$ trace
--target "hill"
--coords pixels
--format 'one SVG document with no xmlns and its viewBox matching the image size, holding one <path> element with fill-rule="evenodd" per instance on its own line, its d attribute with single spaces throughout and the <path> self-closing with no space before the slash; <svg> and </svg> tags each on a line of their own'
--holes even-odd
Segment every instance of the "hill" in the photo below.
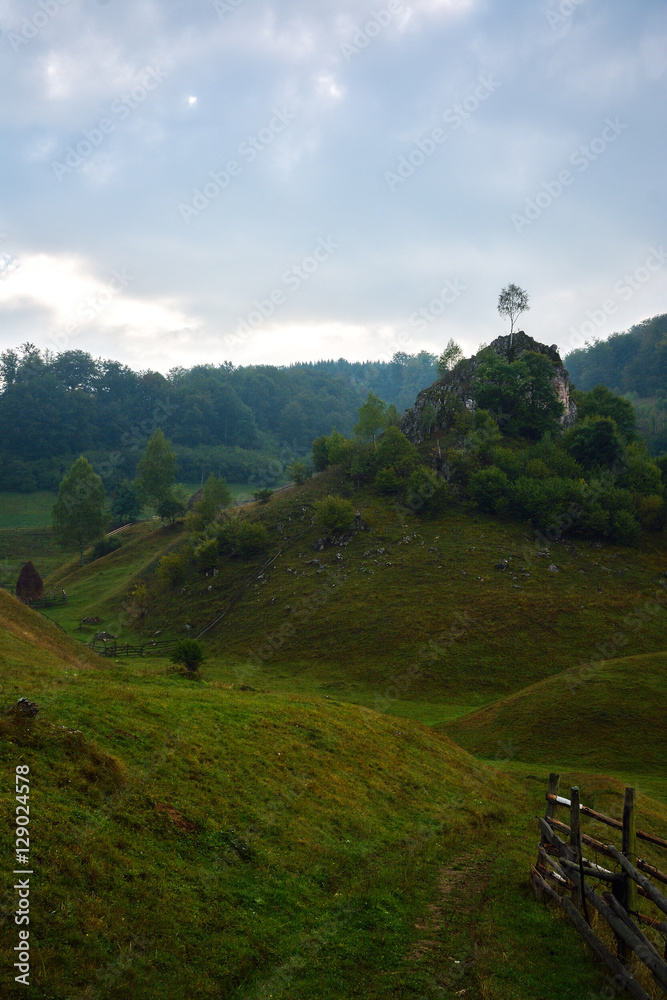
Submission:
<svg viewBox="0 0 667 1000">
<path fill-rule="evenodd" d="M 334 1000 L 341 996 L 377 1000 L 464 988 L 472 998 L 534 1000 L 536 985 L 569 1000 L 596 988 L 601 978 L 567 924 L 525 893 L 527 859 L 534 850 L 533 812 L 543 797 L 545 774 L 538 784 L 502 776 L 428 728 L 340 702 L 294 694 L 232 690 L 213 661 L 200 683 L 181 678 L 160 660 L 112 662 L 72 658 L 79 648 L 15 599 L 0 594 L 0 627 L 24 645 L 5 649 L 0 689 L 5 708 L 20 692 L 41 706 L 36 720 L 2 713 L 0 753 L 6 774 L 20 762 L 31 767 L 31 928 L 38 948 L 32 966 L 32 991 L 40 1000 L 74 996 L 184 1000 L 189 998 Z M 0 845 L 6 857 L 12 856 L 13 801 L 2 797 Z M 3 956 L 8 964 L 15 936 L 14 924 L 3 920 Z M 3 901 L 3 918 L 15 908 L 12 892 Z M 607 793 L 598 788 L 591 801 L 599 804 Z M 508 951 L 511 955 L 512 981 L 507 983 Z"/>
<path fill-rule="evenodd" d="M 597 340 L 571 352 L 564 358 L 571 377 L 578 389 L 586 391 L 601 383 L 621 394 L 635 393 L 640 397 L 664 396 L 667 392 L 667 313 L 644 321 L 625 332 L 614 333 L 607 340 Z"/>
<path fill-rule="evenodd" d="M 183 578 L 171 587 L 160 580 L 155 569 L 164 551 L 189 551 L 184 535 L 170 529 L 132 528 L 122 549 L 82 569 L 73 562 L 46 581 L 67 588 L 70 605 L 49 610 L 49 615 L 71 631 L 85 615 L 100 615 L 102 628 L 127 641 L 195 635 L 220 618 L 203 638 L 207 648 L 223 659 L 228 682 L 255 684 L 268 677 L 277 690 L 324 694 L 334 692 L 350 701 L 437 723 L 557 673 L 596 654 L 628 621 L 640 623 L 631 633 L 632 652 L 656 652 L 667 648 L 667 624 L 662 613 L 651 615 L 641 609 L 654 606 L 664 568 L 665 542 L 662 534 L 648 535 L 637 548 L 569 539 L 566 534 L 549 549 L 530 527 L 469 510 L 449 509 L 436 519 L 409 514 L 366 489 L 353 494 L 366 529 L 349 533 L 342 545 L 327 544 L 313 521 L 317 500 L 334 491 L 345 493 L 351 489 L 336 470 L 328 470 L 299 487 L 273 497 L 267 505 L 249 505 L 242 516 L 266 525 L 270 540 L 268 551 L 247 560 L 220 555 L 214 573 L 186 560 Z M 131 589 L 138 580 L 147 583 L 151 602 L 144 616 L 132 615 Z"/>
<path fill-rule="evenodd" d="M 667 653 L 634 655 L 577 666 L 532 685 L 476 711 L 444 724 L 443 730 L 461 746 L 482 757 L 496 757 L 499 746 L 512 747 L 512 759 L 558 767 L 588 767 L 609 773 L 621 770 L 638 775 L 660 775 L 663 770 L 667 740 L 667 718 L 663 709 L 667 698 Z"/>
</svg>

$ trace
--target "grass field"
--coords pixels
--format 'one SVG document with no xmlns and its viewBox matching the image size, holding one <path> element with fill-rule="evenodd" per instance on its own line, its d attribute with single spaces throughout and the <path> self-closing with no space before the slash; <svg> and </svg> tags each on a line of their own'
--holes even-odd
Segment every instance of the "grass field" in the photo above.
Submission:
<svg viewBox="0 0 667 1000">
<path fill-rule="evenodd" d="M 192 570 L 172 591 L 157 581 L 160 556 L 184 545 L 184 532 L 147 521 L 121 532 L 122 548 L 82 569 L 75 558 L 54 568 L 46 584 L 66 588 L 70 603 L 47 612 L 68 634 L 0 591 L 0 746 L 5 772 L 27 760 L 34 782 L 35 926 L 39 931 L 34 993 L 43 1000 L 202 998 L 240 1000 L 427 1000 L 439 996 L 481 1000 L 602 997 L 604 977 L 566 920 L 533 898 L 528 881 L 549 770 L 562 770 L 562 788 L 578 782 L 586 804 L 619 817 L 625 781 L 639 788 L 642 825 L 667 836 L 664 703 L 667 638 L 663 608 L 664 538 L 654 535 L 638 549 L 565 542 L 538 557 L 527 527 L 456 510 L 435 521 L 412 518 L 403 524 L 391 506 L 367 494 L 355 497 L 368 528 L 342 547 L 313 548 L 321 535 L 311 522 L 316 499 L 341 485 L 329 473 L 241 513 L 267 523 L 272 547 L 252 561 L 220 558 L 215 575 Z M 192 635 L 223 611 L 242 585 L 242 597 L 205 640 L 207 658 L 198 680 L 182 676 L 166 659 L 99 659 L 82 645 L 98 627 L 126 639 Z M 36 722 L 19 724 L 7 710 L 22 695 L 40 704 Z M 152 599 L 146 616 L 140 616 L 129 595 L 138 581 L 146 582 Z M 4 796 L 0 848 L 10 856 L 8 796 Z M 80 631 L 80 619 L 95 613 L 102 624 Z"/>
<path fill-rule="evenodd" d="M 305 998 L 407 998 L 457 995 L 488 1000 L 532 1000 L 541 995 L 576 1000 L 600 989 L 601 976 L 568 924 L 530 896 L 526 875 L 536 839 L 533 815 L 542 808 L 547 773 L 511 774 L 477 761 L 431 728 L 332 699 L 236 689 L 223 680 L 224 670 L 211 661 L 200 682 L 181 677 L 162 660 L 114 661 L 96 659 L 14 599 L 0 594 L 0 624 L 9 640 L 2 653 L 1 700 L 5 707 L 20 694 L 40 704 L 38 721 L 21 724 L 3 714 L 0 749 L 6 774 L 22 761 L 31 767 L 32 862 L 39 884 L 31 917 L 39 945 L 32 990 L 37 997 L 93 996 L 123 998 Z M 580 779 L 591 805 L 618 811 L 619 783 L 570 773 L 568 780 Z M 667 807 L 646 799 L 642 807 L 653 828 L 667 833 Z M 9 796 L 3 796 L 1 847 L 10 857 Z M 3 935 L 9 950 L 15 933 Z"/>
</svg>

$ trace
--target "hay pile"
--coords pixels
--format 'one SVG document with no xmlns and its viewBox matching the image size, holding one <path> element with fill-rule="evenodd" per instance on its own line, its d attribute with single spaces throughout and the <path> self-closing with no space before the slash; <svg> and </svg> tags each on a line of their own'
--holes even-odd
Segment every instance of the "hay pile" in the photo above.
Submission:
<svg viewBox="0 0 667 1000">
<path fill-rule="evenodd" d="M 16 595 L 23 601 L 27 603 L 40 599 L 44 596 L 44 585 L 41 577 L 31 561 L 27 561 L 22 567 L 16 586 Z"/>
</svg>

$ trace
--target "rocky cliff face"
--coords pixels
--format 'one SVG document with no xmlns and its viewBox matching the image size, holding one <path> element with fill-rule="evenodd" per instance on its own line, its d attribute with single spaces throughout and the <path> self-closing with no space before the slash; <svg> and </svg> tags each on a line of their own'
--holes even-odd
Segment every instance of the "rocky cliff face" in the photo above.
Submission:
<svg viewBox="0 0 667 1000">
<path fill-rule="evenodd" d="M 480 361 L 480 353 L 471 358 L 460 362 L 453 370 L 419 393 L 414 406 L 406 411 L 402 418 L 401 429 L 413 444 L 419 444 L 439 430 L 446 431 L 451 427 L 457 403 L 462 403 L 472 412 L 476 408 L 473 396 L 473 378 Z M 576 421 L 576 406 L 570 395 L 568 375 L 555 345 L 549 346 L 541 344 L 521 331 L 514 334 L 510 342 L 510 335 L 499 337 L 488 346 L 498 354 L 511 362 L 517 360 L 528 351 L 544 354 L 554 363 L 553 383 L 559 399 L 563 403 L 564 411 L 561 422 L 565 428 L 569 427 Z"/>
</svg>

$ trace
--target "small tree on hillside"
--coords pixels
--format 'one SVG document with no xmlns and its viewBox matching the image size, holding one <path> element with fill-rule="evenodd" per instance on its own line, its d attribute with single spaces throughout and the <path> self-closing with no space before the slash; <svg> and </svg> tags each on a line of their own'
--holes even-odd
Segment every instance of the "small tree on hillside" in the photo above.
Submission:
<svg viewBox="0 0 667 1000">
<path fill-rule="evenodd" d="M 72 466 L 69 473 L 61 481 L 57 500 L 52 512 L 52 525 L 54 535 L 61 546 L 65 548 L 78 547 L 82 566 L 84 562 L 84 547 L 104 534 L 106 523 L 106 495 L 101 479 L 94 471 L 90 463 L 82 456 Z"/>
<path fill-rule="evenodd" d="M 520 288 L 514 284 L 509 284 L 500 293 L 497 306 L 499 314 L 510 319 L 510 344 L 511 346 L 514 329 L 514 324 L 519 315 L 524 312 L 529 310 L 529 298 L 527 292 Z"/>
<path fill-rule="evenodd" d="M 169 442 L 165 437 L 162 429 L 158 428 L 151 437 L 137 467 L 137 488 L 139 495 L 144 502 L 150 504 L 158 513 L 161 508 L 170 507 L 170 499 L 175 480 L 176 468 L 176 459 Z"/>
<path fill-rule="evenodd" d="M 375 447 L 377 433 L 385 427 L 387 422 L 386 404 L 370 389 L 365 403 L 359 408 L 359 419 L 354 429 L 355 433 L 361 438 L 367 440 L 372 440 Z"/>
<path fill-rule="evenodd" d="M 193 639 L 183 639 L 177 643 L 171 655 L 171 660 L 176 664 L 185 666 L 190 673 L 194 673 L 205 659 L 204 650 L 200 643 Z"/>
<path fill-rule="evenodd" d="M 437 360 L 437 368 L 439 377 L 443 377 L 448 372 L 454 368 L 464 357 L 463 352 L 459 346 L 450 338 L 447 345 Z"/>
</svg>

